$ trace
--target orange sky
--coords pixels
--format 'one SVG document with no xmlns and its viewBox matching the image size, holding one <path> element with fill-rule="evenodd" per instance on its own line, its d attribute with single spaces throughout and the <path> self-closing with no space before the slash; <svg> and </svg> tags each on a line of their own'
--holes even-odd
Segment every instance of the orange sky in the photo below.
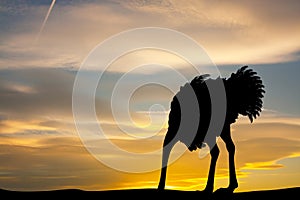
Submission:
<svg viewBox="0 0 300 200">
<path fill-rule="evenodd" d="M 31 190 L 62 188 L 78 188 L 90 190 L 97 190 L 135 188 L 156 188 L 159 177 L 159 169 L 152 172 L 135 174 L 117 171 L 103 164 L 86 151 L 75 133 L 71 136 L 60 136 L 48 134 L 39 135 L 31 134 L 22 134 L 17 136 L 12 133 L 11 126 L 18 124 L 16 131 L 24 130 L 42 130 L 46 131 L 55 129 L 50 125 L 44 125 L 40 122 L 13 122 L 5 121 L 5 125 L 11 134 L 1 140 L 1 158 L 6 160 L 1 165 L 1 183 L 4 189 Z M 240 186 L 236 191 L 244 191 L 298 186 L 299 174 L 298 168 L 299 162 L 299 125 L 282 123 L 258 123 L 251 124 L 238 123 L 233 126 L 233 136 L 236 146 L 236 165 L 238 178 Z M 188 151 L 171 165 L 168 170 L 167 181 L 167 188 L 185 190 L 201 190 L 205 186 L 209 164 L 209 156 L 200 159 L 198 150 L 192 153 Z M 161 148 L 161 140 L 152 141 L 152 139 L 139 141 L 113 140 L 114 143 L 124 150 L 132 152 L 146 152 Z M 223 143 L 219 141 L 221 152 L 216 169 L 216 188 L 226 186 L 228 182 L 227 153 Z M 158 156 L 148 162 L 160 162 L 160 156 Z M 143 165 L 148 163 L 131 163 L 135 165 Z M 174 151 L 179 147 L 184 145 L 179 143 Z M 1 132 L 5 131 L 4 127 Z"/>
</svg>

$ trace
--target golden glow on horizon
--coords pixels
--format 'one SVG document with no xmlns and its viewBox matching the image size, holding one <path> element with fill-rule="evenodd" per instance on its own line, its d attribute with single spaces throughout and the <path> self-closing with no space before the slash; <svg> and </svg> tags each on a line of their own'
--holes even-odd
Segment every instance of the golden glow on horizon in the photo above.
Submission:
<svg viewBox="0 0 300 200">
<path fill-rule="evenodd" d="M 272 162 L 272 161 L 270 162 L 261 162 L 251 163 L 247 163 L 246 162 L 245 167 L 241 168 L 244 169 L 252 170 L 250 169 L 266 170 L 270 170 L 276 168 L 281 168 L 285 166 L 281 164 L 276 164 L 276 162 Z"/>
<path fill-rule="evenodd" d="M 57 129 L 53 127 L 44 126 L 40 124 L 43 121 L 27 121 L 9 120 L 5 120 L 1 122 L 1 126 L 0 133 L 6 133 L 8 134 L 22 132 L 27 130 L 46 131 L 53 131 Z"/>
<path fill-rule="evenodd" d="M 38 120 L 19 121 L 17 120 L 4 120 L 0 130 L 0 134 L 8 133 L 8 137 L 1 138 L 0 147 L 5 149 L 1 152 L 6 152 L 8 148 L 13 157 L 18 157 L 19 148 L 24 147 L 23 156 L 28 158 L 28 164 L 39 166 L 36 160 L 31 160 L 32 155 L 41 155 L 45 160 L 50 159 L 45 166 L 52 167 L 56 161 L 49 158 L 54 157 L 67 160 L 72 160 L 72 166 L 68 163 L 63 164 L 67 168 L 71 168 L 75 166 L 92 169 L 97 171 L 95 178 L 95 173 L 90 172 L 86 175 L 87 180 L 81 183 L 75 181 L 78 177 L 75 175 L 82 173 L 81 169 L 76 167 L 74 174 L 66 171 L 59 175 L 53 172 L 49 179 L 50 180 L 56 177 L 57 180 L 63 180 L 65 176 L 67 180 L 74 180 L 76 184 L 76 187 L 88 190 L 126 189 L 135 188 L 156 188 L 159 175 L 159 170 L 154 172 L 138 174 L 139 175 L 118 172 L 103 166 L 86 151 L 79 140 L 76 135 L 65 137 L 54 134 L 39 135 L 31 134 L 21 135 L 15 134 L 26 130 L 51 131 L 57 131 L 54 125 L 50 126 L 43 125 L 42 121 Z M 294 174 L 292 178 L 289 173 L 293 173 L 294 167 L 287 165 L 294 160 L 300 158 L 298 129 L 294 125 L 270 123 L 264 124 L 256 123 L 249 125 L 242 124 L 237 123 L 234 127 L 233 137 L 235 141 L 237 150 L 236 159 L 237 175 L 240 185 L 237 191 L 248 191 L 268 188 L 268 189 L 284 187 L 288 182 L 292 186 L 298 186 L 294 184 L 300 179 L 300 174 Z M 198 158 L 199 150 L 195 152 L 187 152 L 175 162 L 169 166 L 167 184 L 167 189 L 186 190 L 202 190 L 205 186 L 210 159 L 210 156 L 206 156 L 203 160 Z M 111 141 L 123 149 L 132 152 L 148 152 L 160 148 L 162 144 L 162 140 L 142 140 L 137 143 L 133 140 L 116 139 Z M 226 187 L 228 183 L 228 160 L 226 148 L 221 140 L 218 141 L 221 152 L 217 165 L 216 174 L 216 188 L 222 187 Z M 99 184 L 101 181 L 101 170 L 107 169 L 106 176 L 110 177 L 111 183 L 103 185 Z M 284 184 L 280 182 L 274 183 L 270 183 L 270 179 L 275 175 L 280 177 L 285 180 Z M 0 180 L 6 180 L 8 184 L 10 179 L 7 175 L 0 175 Z M 12 166 L 8 168 L 1 168 L 2 172 L 9 171 Z M 22 166 L 17 160 L 11 165 Z M 73 188 L 70 186 L 60 186 L 57 188 Z M 259 181 L 253 177 L 258 176 L 256 175 L 261 174 Z M 166 130 L 159 133 L 163 135 Z M 117 175 L 119 179 L 114 181 Z M 40 179 L 47 182 L 48 179 Z M 281 160 L 285 160 L 284 164 Z"/>
</svg>

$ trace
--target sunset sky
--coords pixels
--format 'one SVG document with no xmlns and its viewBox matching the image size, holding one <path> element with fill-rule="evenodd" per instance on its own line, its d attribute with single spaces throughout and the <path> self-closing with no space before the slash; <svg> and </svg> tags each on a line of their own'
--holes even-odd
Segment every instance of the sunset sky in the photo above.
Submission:
<svg viewBox="0 0 300 200">
<path fill-rule="evenodd" d="M 89 190 L 101 190 L 143 188 L 156 188 L 159 180 L 161 154 L 155 153 L 144 162 L 137 162 L 134 155 L 161 150 L 163 140 L 167 127 L 167 115 L 174 92 L 178 91 L 184 81 L 177 79 L 176 71 L 191 80 L 195 72 L 189 63 L 178 56 L 169 52 L 153 49 L 143 49 L 131 52 L 114 60 L 106 70 L 95 91 L 95 111 L 99 121 L 95 124 L 87 117 L 76 123 L 94 126 L 100 124 L 106 137 L 93 139 L 86 143 L 82 142 L 81 137 L 100 134 L 92 131 L 80 132 L 76 129 L 72 106 L 73 85 L 78 71 L 83 64 L 90 59 L 89 55 L 102 42 L 115 35 L 134 28 L 153 27 L 166 28 L 184 34 L 199 44 L 217 67 L 222 77 L 227 77 L 243 65 L 247 65 L 257 72 L 265 86 L 264 108 L 261 116 L 252 123 L 246 117 L 240 117 L 232 127 L 232 136 L 236 146 L 236 165 L 239 187 L 236 191 L 245 191 L 271 189 L 300 186 L 300 78 L 300 1 L 296 0 L 233 0 L 229 1 L 213 0 L 74 0 L 0 0 L 0 188 L 12 190 L 44 190 L 70 188 Z M 186 149 L 179 142 L 174 149 L 174 160 L 168 170 L 166 188 L 182 190 L 201 190 L 205 188 L 210 160 L 209 156 L 199 158 L 199 154 L 205 155 L 205 150 L 192 152 L 186 151 L 176 159 L 176 155 Z M 218 141 L 221 151 L 217 166 L 215 188 L 226 187 L 228 183 L 228 162 L 226 149 L 222 141 Z M 79 94 L 80 98 L 85 99 L 87 94 L 89 81 L 104 71 L 105 67 L 96 62 L 112 55 L 116 50 L 109 47 L 106 53 L 98 56 L 92 63 L 97 67 L 83 72 L 87 85 L 83 84 Z M 157 81 L 167 81 L 171 88 L 154 84 L 140 85 L 131 96 L 127 107 L 121 107 L 129 93 L 124 89 L 137 83 L 142 80 Z M 87 144 L 93 147 L 99 156 L 113 162 L 114 166 L 102 162 L 86 148 Z M 109 147 L 107 140 L 129 154 L 120 154 Z M 119 92 L 112 92 L 117 81 L 121 82 Z M 128 46 L 132 45 L 132 41 L 123 40 L 119 45 Z M 127 168 L 137 168 L 136 172 L 128 172 Z M 168 38 L 160 37 L 158 41 L 167 42 Z M 184 43 L 181 48 L 189 49 L 188 45 Z M 130 117 L 125 115 L 128 108 Z M 146 33 L 143 39 L 148 40 Z"/>
</svg>

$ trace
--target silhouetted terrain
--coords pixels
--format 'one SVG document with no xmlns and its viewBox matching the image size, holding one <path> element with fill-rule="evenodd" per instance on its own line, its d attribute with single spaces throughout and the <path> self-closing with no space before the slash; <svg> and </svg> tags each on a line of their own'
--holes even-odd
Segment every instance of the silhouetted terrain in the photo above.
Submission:
<svg viewBox="0 0 300 200">
<path fill-rule="evenodd" d="M 221 192 L 216 192 L 212 195 L 208 195 L 202 192 L 198 191 L 187 191 L 169 190 L 159 191 L 155 189 L 141 189 L 119 190 L 97 191 L 86 191 L 73 189 L 59 190 L 48 191 L 30 192 L 10 191 L 4 190 L 0 190 L 1 197 L 4 197 L 4 194 L 7 198 L 20 197 L 24 198 L 31 197 L 54 197 L 58 198 L 65 197 L 68 199 L 71 197 L 82 197 L 85 199 L 91 199 L 96 197 L 98 199 L 150 199 L 157 200 L 162 198 L 169 199 L 197 199 L 201 200 L 212 199 L 216 200 L 221 199 L 245 200 L 272 199 L 270 200 L 279 199 L 290 199 L 294 198 L 298 199 L 300 194 L 300 187 L 295 187 L 297 188 L 292 188 L 273 190 L 258 191 L 244 192 L 237 192 L 233 194 L 225 194 Z"/>
</svg>

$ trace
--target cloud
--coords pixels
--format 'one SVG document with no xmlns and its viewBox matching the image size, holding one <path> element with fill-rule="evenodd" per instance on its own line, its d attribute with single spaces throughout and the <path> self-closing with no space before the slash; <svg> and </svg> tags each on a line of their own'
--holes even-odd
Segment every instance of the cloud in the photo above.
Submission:
<svg viewBox="0 0 300 200">
<path fill-rule="evenodd" d="M 242 163 L 246 164 L 244 168 L 248 168 L 252 165 L 253 169 L 260 169 L 264 167 L 269 166 L 277 167 L 276 161 L 285 158 L 289 157 L 289 156 L 299 152 L 299 143 L 297 139 L 291 140 L 280 138 L 274 138 L 270 137 L 268 138 L 261 138 L 238 142 L 236 146 L 237 146 L 237 157 L 238 163 Z M 242 152 L 249 152 L 248 156 L 243 156 L 247 154 L 240 155 Z M 253 150 L 253 154 L 249 153 Z M 249 164 L 246 163 L 253 163 Z M 261 163 L 264 162 L 264 164 Z"/>
<path fill-rule="evenodd" d="M 5 121 L 1 121 L 0 124 L 1 126 L 0 133 L 10 134 L 11 133 L 19 133 L 21 132 L 30 130 L 31 131 L 43 131 L 41 132 L 54 131 L 55 129 L 55 128 L 44 126 L 39 125 L 37 122 L 32 122 L 28 121 L 28 120 L 24 122 L 20 121 L 6 120 Z"/>
<path fill-rule="evenodd" d="M 1 133 L 5 134 L 22 132 L 31 133 L 42 131 L 54 131 L 58 129 L 62 132 L 67 133 L 74 131 L 75 125 L 74 125 L 72 109 L 72 92 L 76 71 L 65 69 L 32 68 L 30 69 L 12 69 L 0 70 L 0 74 L 1 78 L 0 82 L 1 110 Z M 122 75 L 114 72 L 108 72 L 101 84 L 101 89 L 97 89 L 95 100 L 95 110 L 100 121 L 88 122 L 89 123 L 103 123 L 104 130 L 115 135 L 124 135 L 123 131 L 118 128 L 118 125 L 123 125 L 131 134 L 149 134 L 161 126 L 165 119 L 167 112 L 163 115 L 149 115 L 148 110 L 154 104 L 162 104 L 168 111 L 169 103 L 170 91 L 165 88 L 155 85 L 147 85 L 137 90 L 128 100 L 131 101 L 130 106 L 130 118 L 127 118 L 122 111 L 117 109 L 118 121 L 117 125 L 111 110 L 111 96 L 115 82 Z M 94 72 L 87 72 L 87 80 L 94 75 Z M 86 98 L 85 90 L 80 93 L 82 98 Z M 152 116 L 152 124 L 150 124 L 150 116 Z M 135 124 L 131 121 L 134 120 Z M 130 84 L 135 81 L 131 81 Z"/>
<path fill-rule="evenodd" d="M 30 118 L 30 116 L 52 117 L 66 116 L 66 117 L 70 116 L 72 112 L 71 108 L 72 102 L 72 91 L 74 76 L 71 72 L 55 69 L 36 69 L 1 70 L 0 74 L 1 78 L 0 94 L 1 98 L 1 111 L 6 114 L 18 118 Z"/>
<path fill-rule="evenodd" d="M 228 1 L 224 2 L 214 1 L 191 1 L 187 2 L 175 1 L 104 1 L 98 2 L 90 1 L 86 3 L 76 1 L 69 3 L 57 3 L 49 19 L 38 44 L 32 45 L 47 10 L 49 4 L 27 4 L 25 9 L 30 11 L 22 11 L 23 17 L 14 21 L 10 20 L 11 16 L 20 16 L 15 12 L 9 12 L 9 17 L 4 14 L 6 24 L 12 23 L 16 29 L 6 29 L 1 38 L 2 43 L 0 47 L 1 54 L 6 56 L 0 63 L 1 68 L 14 67 L 37 67 L 64 66 L 71 62 L 73 67 L 78 67 L 90 50 L 105 39 L 112 35 L 131 28 L 150 26 L 166 27 L 180 31 L 193 38 L 206 49 L 213 61 L 219 64 L 230 63 L 265 63 L 284 62 L 299 59 L 295 52 L 299 51 L 299 35 L 300 30 L 297 25 L 299 16 L 297 9 L 299 5 L 299 1 L 289 1 L 289 3 L 279 1 L 275 3 L 255 1 Z M 4 11 L 11 7 L 15 10 L 22 10 L 20 6 L 2 6 Z"/>
<path fill-rule="evenodd" d="M 159 170 L 153 172 L 138 174 L 124 173 L 116 171 L 102 164 L 92 157 L 84 148 L 79 138 L 73 135 L 68 136 L 58 133 L 54 135 L 25 135 L 9 136 L 1 135 L 0 154 L 1 167 L 0 168 L 0 183 L 3 188 L 21 190 L 39 190 L 65 188 L 77 188 L 91 190 L 95 189 L 100 190 L 122 188 L 156 187 L 159 177 Z M 287 176 L 292 166 L 285 159 L 299 155 L 299 139 L 298 135 L 291 137 L 293 126 L 287 125 L 286 129 L 281 138 L 276 137 L 276 133 L 272 135 L 273 131 L 279 127 L 269 126 L 270 131 L 263 127 L 259 128 L 260 138 L 253 135 L 249 139 L 248 134 L 255 133 L 253 127 L 247 126 L 248 132 L 244 131 L 238 134 L 243 137 L 236 137 L 237 133 L 233 134 L 236 146 L 236 163 L 238 178 L 243 180 L 240 185 L 241 190 L 253 189 L 248 185 L 256 182 L 251 177 L 256 175 L 253 171 L 259 170 L 262 175 L 265 188 L 269 185 L 267 173 L 268 175 L 271 170 L 273 174 L 279 174 L 283 178 Z M 185 154 L 169 166 L 167 184 L 171 188 L 190 190 L 199 189 L 205 185 L 207 176 L 210 159 L 209 155 L 200 160 L 197 155 L 199 152 L 192 152 L 186 151 Z M 125 151 L 139 153 L 149 152 L 161 148 L 163 137 L 157 137 L 139 140 L 134 138 L 130 140 L 121 138 L 110 140 L 117 146 Z M 220 140 L 219 142 L 221 153 L 218 162 L 216 176 L 216 187 L 224 187 L 228 174 L 228 159 L 225 146 Z M 95 141 L 98 145 L 97 147 L 102 154 L 128 164 L 129 157 L 124 157 L 120 158 L 114 151 L 110 151 L 101 141 Z M 161 155 L 156 154 L 156 157 L 149 159 L 147 163 L 139 163 L 139 165 L 160 165 Z M 46 122 L 42 125 L 54 126 L 58 123 Z M 277 187 L 281 187 L 282 182 L 277 182 Z M 171 155 L 177 154 L 174 148 Z M 283 138 L 284 134 L 291 138 Z M 297 175 L 294 175 L 293 179 L 298 179 Z M 278 170 L 285 171 L 281 174 Z"/>
<path fill-rule="evenodd" d="M 107 189 L 111 187 L 114 181 L 118 180 L 117 176 L 114 179 L 114 171 L 105 167 L 98 162 L 89 154 L 85 150 L 81 145 L 79 139 L 67 138 L 57 138 L 53 139 L 43 139 L 41 145 L 36 147 L 0 144 L 1 153 L 0 158 L 2 164 L 0 169 L 1 173 L 1 178 L 0 182 L 2 188 L 14 190 L 45 190 L 63 188 L 100 189 Z"/>
<path fill-rule="evenodd" d="M 136 22 L 139 26 L 146 24 L 149 26 L 163 26 L 184 32 L 196 39 L 209 53 L 215 62 L 219 63 L 267 63 L 281 61 L 286 61 L 296 59 L 290 54 L 300 48 L 296 44 L 299 39 L 299 30 L 296 25 L 298 15 L 295 8 L 299 7 L 298 1 L 292 1 L 287 5 L 277 0 L 276 5 L 265 2 L 262 3 L 255 1 L 248 2 L 244 1 L 235 2 L 231 1 L 222 2 L 216 1 L 192 1 L 188 2 L 172 1 L 128 1 L 131 3 L 121 4 L 126 8 L 131 10 L 132 14 L 127 14 L 127 19 L 131 19 L 132 15 L 142 15 L 140 21 Z M 263 4 L 270 9 L 264 9 L 259 5 Z M 273 19 L 278 19 L 275 24 Z M 157 18 L 162 19 L 157 22 Z"/>
<path fill-rule="evenodd" d="M 238 140 L 247 140 L 253 138 L 263 138 L 270 137 L 286 139 L 299 140 L 299 138 L 298 133 L 300 129 L 300 126 L 296 124 L 278 122 L 274 121 L 274 122 L 263 123 L 245 124 L 236 124 L 232 127 L 233 131 L 232 130 L 233 137 L 237 139 Z M 263 132 L 260 130 L 264 130 Z"/>
</svg>

